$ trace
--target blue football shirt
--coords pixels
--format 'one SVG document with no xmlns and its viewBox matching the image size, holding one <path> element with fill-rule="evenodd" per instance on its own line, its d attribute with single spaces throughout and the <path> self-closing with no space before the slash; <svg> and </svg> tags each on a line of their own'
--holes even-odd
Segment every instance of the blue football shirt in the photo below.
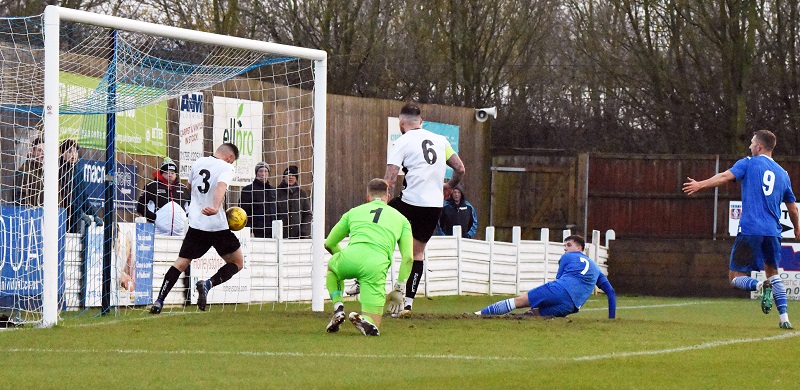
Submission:
<svg viewBox="0 0 800 390">
<path fill-rule="evenodd" d="M 769 156 L 759 155 L 759 156 L 741 158 L 730 169 L 737 181 L 741 181 L 742 205 L 742 212 L 739 227 L 739 233 L 745 235 L 780 237 L 782 232 L 780 221 L 781 212 L 780 204 L 786 202 L 796 202 L 788 173 Z"/>
<path fill-rule="evenodd" d="M 559 259 L 559 267 L 556 278 L 553 283 L 561 285 L 568 293 L 572 299 L 574 305 L 579 308 L 586 302 L 593 291 L 599 277 L 601 271 L 597 264 L 584 254 L 580 252 L 567 252 Z"/>
</svg>

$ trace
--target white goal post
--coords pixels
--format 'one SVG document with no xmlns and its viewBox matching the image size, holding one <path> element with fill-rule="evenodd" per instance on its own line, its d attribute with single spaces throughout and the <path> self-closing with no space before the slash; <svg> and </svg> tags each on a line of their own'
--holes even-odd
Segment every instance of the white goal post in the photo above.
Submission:
<svg viewBox="0 0 800 390">
<path fill-rule="evenodd" d="M 59 110 L 61 99 L 59 91 L 60 28 L 62 21 L 75 22 L 117 30 L 139 32 L 151 35 L 299 58 L 313 61 L 313 173 L 312 199 L 313 221 L 311 226 L 312 248 L 312 311 L 322 311 L 325 296 L 324 283 L 325 270 L 323 266 L 325 213 L 326 107 L 327 54 L 323 51 L 195 31 L 52 6 L 48 6 L 44 13 L 44 105 L 42 114 L 44 125 L 44 159 L 43 246 L 44 269 L 41 326 L 47 327 L 55 325 L 59 320 L 58 273 L 59 247 L 53 244 L 59 242 L 59 206 L 58 170 L 46 168 L 59 166 Z"/>
</svg>

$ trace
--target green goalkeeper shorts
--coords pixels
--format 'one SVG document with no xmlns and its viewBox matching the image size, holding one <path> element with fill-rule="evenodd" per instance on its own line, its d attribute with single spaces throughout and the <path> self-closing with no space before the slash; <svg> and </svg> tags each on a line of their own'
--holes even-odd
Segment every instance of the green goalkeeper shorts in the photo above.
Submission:
<svg viewBox="0 0 800 390">
<path fill-rule="evenodd" d="M 330 259 L 328 267 L 340 280 L 357 278 L 360 285 L 360 300 L 363 306 L 383 307 L 385 302 L 386 286 L 386 276 L 390 261 L 385 254 L 377 251 L 367 244 L 354 244 L 346 247 Z"/>
</svg>

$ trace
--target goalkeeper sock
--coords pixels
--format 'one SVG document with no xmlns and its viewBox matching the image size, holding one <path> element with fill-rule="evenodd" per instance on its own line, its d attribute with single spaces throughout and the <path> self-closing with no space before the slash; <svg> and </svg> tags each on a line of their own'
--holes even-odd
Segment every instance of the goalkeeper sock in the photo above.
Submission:
<svg viewBox="0 0 800 390">
<path fill-rule="evenodd" d="M 424 264 L 422 260 L 418 261 L 413 261 L 411 272 L 406 285 L 406 299 L 410 298 L 412 303 L 415 296 L 423 274 L 424 268 Z M 411 305 L 408 302 L 407 305 Z"/>
<path fill-rule="evenodd" d="M 329 270 L 326 275 L 326 287 L 329 293 L 331 301 L 334 302 L 334 307 L 337 302 L 340 303 L 343 301 L 342 295 L 343 287 L 343 280 L 340 280 L 335 273 Z"/>
<path fill-rule="evenodd" d="M 235 274 L 239 272 L 239 269 L 237 265 L 233 263 L 227 263 L 218 270 L 216 274 L 212 276 L 209 280 L 212 286 L 216 286 L 221 284 L 227 281 L 232 278 Z"/>
<path fill-rule="evenodd" d="M 171 266 L 165 275 L 162 285 L 159 291 L 158 297 L 157 299 L 163 302 L 168 294 L 171 290 L 177 281 L 181 273 L 182 272 L 173 266 Z"/>
<path fill-rule="evenodd" d="M 480 315 L 500 315 L 508 313 L 517 308 L 514 301 L 515 298 L 510 298 L 505 300 L 499 301 L 493 304 L 488 306 L 480 311 Z"/>
<path fill-rule="evenodd" d="M 755 291 L 758 284 L 758 280 L 747 276 L 738 276 L 731 280 L 731 285 L 736 288 L 741 290 L 750 291 Z"/>
<path fill-rule="evenodd" d="M 787 308 L 788 304 L 786 294 L 785 287 L 780 276 L 779 275 L 775 275 L 769 278 L 769 279 L 772 284 L 772 292 L 775 303 L 778 310 L 779 314 L 784 314 L 787 312 Z"/>
</svg>

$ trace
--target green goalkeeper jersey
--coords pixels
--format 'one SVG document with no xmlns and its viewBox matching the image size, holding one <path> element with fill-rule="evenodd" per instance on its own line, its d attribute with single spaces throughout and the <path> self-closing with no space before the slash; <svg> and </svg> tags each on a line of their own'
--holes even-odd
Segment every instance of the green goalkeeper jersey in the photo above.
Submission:
<svg viewBox="0 0 800 390">
<path fill-rule="evenodd" d="M 351 209 L 345 213 L 333 228 L 325 241 L 325 246 L 333 255 L 341 250 L 339 244 L 346 236 L 350 235 L 348 246 L 359 244 L 367 244 L 382 253 L 386 253 L 386 258 L 391 260 L 396 246 L 398 244 L 402 259 L 398 282 L 404 282 L 408 278 L 413 260 L 413 240 L 411 227 L 409 221 L 398 211 L 379 200 L 374 200 Z"/>
</svg>

